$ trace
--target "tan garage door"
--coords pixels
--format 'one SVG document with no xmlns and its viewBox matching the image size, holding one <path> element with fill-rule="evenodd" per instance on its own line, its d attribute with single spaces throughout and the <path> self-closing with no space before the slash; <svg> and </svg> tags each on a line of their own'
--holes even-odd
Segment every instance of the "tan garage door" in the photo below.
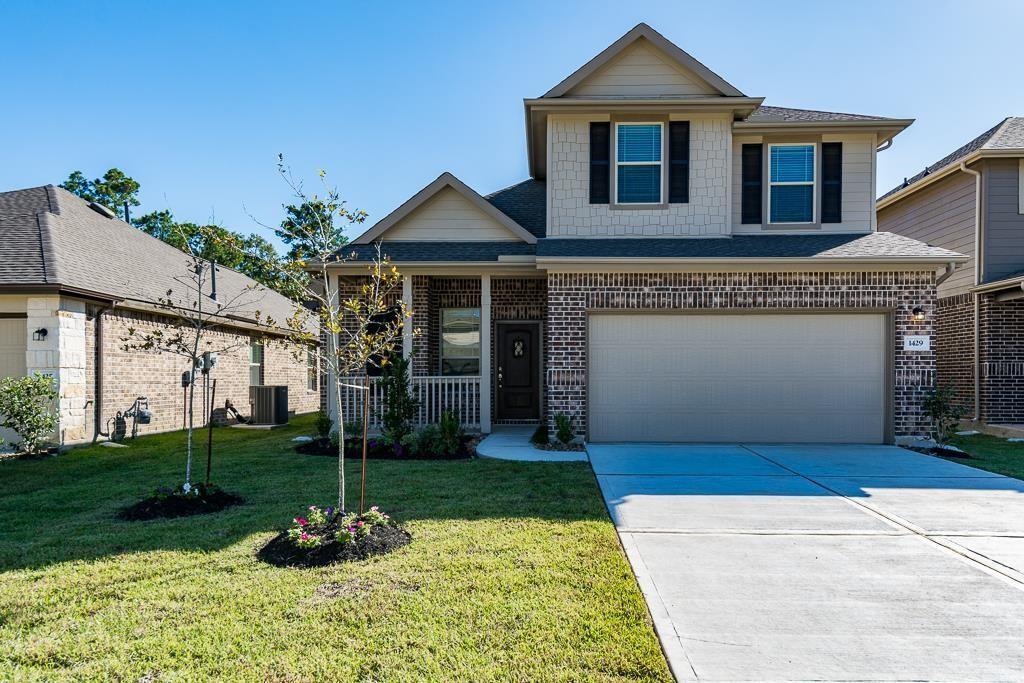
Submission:
<svg viewBox="0 0 1024 683">
<path fill-rule="evenodd" d="M 592 314 L 589 323 L 589 436 L 592 441 L 745 442 L 796 442 L 881 443 L 885 437 L 886 400 L 885 319 L 881 314 L 749 314 L 745 315 L 633 314 Z"/>
<path fill-rule="evenodd" d="M 25 376 L 26 368 L 26 346 L 27 324 L 25 318 L 0 318 L 0 378 Z"/>
</svg>

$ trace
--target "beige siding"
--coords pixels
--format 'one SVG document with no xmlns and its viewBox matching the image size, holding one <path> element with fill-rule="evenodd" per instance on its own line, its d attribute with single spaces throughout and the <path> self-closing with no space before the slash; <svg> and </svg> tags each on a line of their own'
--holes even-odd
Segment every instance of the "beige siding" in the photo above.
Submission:
<svg viewBox="0 0 1024 683">
<path fill-rule="evenodd" d="M 607 204 L 589 204 L 589 122 L 599 118 L 551 116 L 548 125 L 548 237 L 624 237 L 721 236 L 729 234 L 729 187 L 728 183 L 731 129 L 731 120 L 725 116 L 693 116 L 673 115 L 673 119 L 688 120 L 690 124 L 690 194 L 688 204 L 669 204 L 664 208 L 633 209 L 625 206 L 613 207 Z"/>
<path fill-rule="evenodd" d="M 898 233 L 927 243 L 931 245 L 950 249 L 970 256 L 972 260 L 959 265 L 955 273 L 938 287 L 940 298 L 967 292 L 974 282 L 975 182 L 972 176 L 962 173 L 956 173 L 904 199 L 881 209 L 878 213 L 878 230 Z"/>
<path fill-rule="evenodd" d="M 450 187 L 446 187 L 387 231 L 385 239 L 392 241 L 424 240 L 429 241 L 463 240 L 486 241 L 498 241 L 519 240 L 519 238 L 479 208 L 468 201 L 455 190 Z"/>
<path fill-rule="evenodd" d="M 821 142 L 843 142 L 842 179 L 843 183 L 842 222 L 822 225 L 821 230 L 829 232 L 868 232 L 872 230 L 872 215 L 874 210 L 876 153 L 874 135 L 825 135 L 820 138 Z M 765 226 L 757 224 L 742 224 L 741 201 L 741 174 L 742 166 L 741 149 L 743 144 L 773 142 L 758 136 L 735 136 L 733 142 L 732 167 L 731 171 L 733 231 L 737 233 L 761 233 Z M 817 136 L 805 142 L 819 142 Z M 820 186 L 817 195 L 820 203 Z"/>
<path fill-rule="evenodd" d="M 0 295 L 0 313 L 25 313 L 27 309 L 26 306 L 27 297 L 24 295 Z"/>
<path fill-rule="evenodd" d="M 625 50 L 616 58 L 568 92 L 568 96 L 607 96 L 624 95 L 635 96 L 686 95 L 719 94 L 719 93 L 693 74 L 676 65 L 673 60 L 646 40 L 641 39 Z"/>
</svg>

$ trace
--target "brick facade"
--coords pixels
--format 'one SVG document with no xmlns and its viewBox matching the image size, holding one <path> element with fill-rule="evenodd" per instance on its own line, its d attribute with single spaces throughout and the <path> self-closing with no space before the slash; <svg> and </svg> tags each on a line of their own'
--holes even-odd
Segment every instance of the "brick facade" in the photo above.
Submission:
<svg viewBox="0 0 1024 683">
<path fill-rule="evenodd" d="M 139 434 L 179 429 L 183 428 L 186 403 L 180 377 L 189 367 L 187 359 L 173 354 L 138 350 L 126 351 L 123 347 L 130 326 L 141 334 L 164 327 L 166 319 L 160 315 L 123 309 L 110 310 L 103 314 L 103 341 L 101 349 L 96 347 L 96 307 L 90 306 L 87 313 L 86 332 L 86 420 L 89 438 L 95 430 L 96 375 L 97 353 L 102 353 L 103 389 L 100 431 L 107 432 L 114 427 L 117 413 L 127 411 L 138 396 L 147 396 L 153 416 L 151 425 L 139 425 Z M 249 415 L 249 332 L 226 329 L 208 333 L 214 349 L 237 344 L 235 349 L 221 354 L 211 377 L 218 379 L 213 416 L 219 422 L 230 422 L 224 409 L 225 401 L 229 399 L 243 415 Z M 263 383 L 288 385 L 289 391 L 289 410 L 300 414 L 318 410 L 320 391 L 308 389 L 306 357 L 296 358 L 292 346 L 279 338 L 264 341 Z M 196 387 L 194 412 L 196 424 L 203 424 L 203 386 L 200 382 Z M 130 431 L 133 425 L 129 419 L 126 428 Z"/>
<path fill-rule="evenodd" d="M 587 311 L 612 310 L 723 310 L 754 311 L 760 310 L 865 309 L 891 311 L 896 335 L 892 347 L 894 372 L 893 420 L 895 436 L 923 434 L 928 427 L 921 405 L 925 392 L 934 384 L 935 352 L 904 352 L 903 337 L 909 334 L 932 334 L 935 311 L 934 274 L 926 271 L 902 272 L 738 273 L 643 273 L 623 274 L 551 273 L 548 277 L 548 300 L 546 398 L 548 423 L 558 411 L 573 417 L 580 434 L 587 434 Z M 913 321 L 911 311 L 919 305 L 926 311 L 925 321 Z"/>
<path fill-rule="evenodd" d="M 982 294 L 979 301 L 979 344 L 981 356 L 980 403 L 980 419 L 989 424 L 1024 423 L 1024 300 L 1000 302 L 991 295 Z M 937 368 L 938 382 L 942 384 L 953 383 L 956 388 L 957 399 L 973 411 L 975 366 L 974 359 L 974 295 L 968 293 L 939 299 L 937 321 Z"/>
</svg>

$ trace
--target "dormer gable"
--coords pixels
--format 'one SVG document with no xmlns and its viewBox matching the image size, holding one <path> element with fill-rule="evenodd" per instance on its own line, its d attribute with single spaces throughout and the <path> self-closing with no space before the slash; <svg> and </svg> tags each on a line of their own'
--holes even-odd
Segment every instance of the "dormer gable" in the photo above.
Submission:
<svg viewBox="0 0 1024 683">
<path fill-rule="evenodd" d="M 545 94 L 542 98 L 606 97 L 627 98 L 709 96 L 743 97 L 743 93 L 646 24 L 641 23 L 623 36 Z"/>
<path fill-rule="evenodd" d="M 415 195 L 356 239 L 352 244 L 368 244 L 375 241 L 516 241 L 536 244 L 536 237 L 499 210 L 451 173 L 445 172 Z"/>
</svg>

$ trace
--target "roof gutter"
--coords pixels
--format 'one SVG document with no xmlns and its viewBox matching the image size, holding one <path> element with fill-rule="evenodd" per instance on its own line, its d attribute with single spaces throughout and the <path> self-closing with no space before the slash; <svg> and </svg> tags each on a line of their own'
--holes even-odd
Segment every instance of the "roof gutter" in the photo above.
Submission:
<svg viewBox="0 0 1024 683">
<path fill-rule="evenodd" d="M 752 258 L 718 257 L 587 257 L 537 256 L 537 265 L 558 264 L 699 264 L 726 264 L 749 265 L 769 264 L 820 265 L 858 264 L 873 265 L 947 265 L 966 261 L 969 257 L 964 256 L 904 257 L 781 257 Z"/>
</svg>

